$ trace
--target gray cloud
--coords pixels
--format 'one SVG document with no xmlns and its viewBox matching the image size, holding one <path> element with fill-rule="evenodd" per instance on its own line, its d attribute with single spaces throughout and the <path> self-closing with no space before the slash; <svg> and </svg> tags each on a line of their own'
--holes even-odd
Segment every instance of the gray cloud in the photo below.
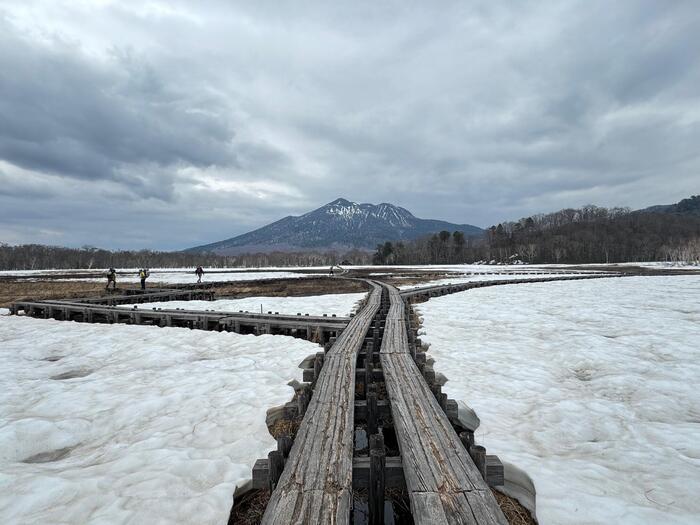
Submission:
<svg viewBox="0 0 700 525">
<path fill-rule="evenodd" d="M 340 196 L 360 201 L 392 201 L 421 216 L 482 225 L 580 204 L 643 206 L 676 201 L 698 190 L 700 127 L 700 13 L 694 1 L 562 2 L 383 3 L 263 2 L 154 2 L 58 3 L 47 0 L 13 1 L 0 6 L 0 234 L 15 243 L 55 236 L 58 244 L 179 248 L 228 237 L 292 213 L 300 213 Z"/>
</svg>

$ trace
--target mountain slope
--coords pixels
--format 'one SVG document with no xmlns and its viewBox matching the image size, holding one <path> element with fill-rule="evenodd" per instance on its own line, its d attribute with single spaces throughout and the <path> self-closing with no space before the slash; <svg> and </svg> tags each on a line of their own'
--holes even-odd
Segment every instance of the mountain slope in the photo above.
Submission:
<svg viewBox="0 0 700 525">
<path fill-rule="evenodd" d="M 700 195 L 696 195 L 689 198 L 684 199 L 675 204 L 667 205 L 660 205 L 652 206 L 639 211 L 641 212 L 654 213 L 668 213 L 682 215 L 687 215 L 700 216 Z"/>
<path fill-rule="evenodd" d="M 289 216 L 254 231 L 235 237 L 210 244 L 192 248 L 187 251 L 211 252 L 228 255 L 247 252 L 258 252 L 360 248 L 358 249 L 374 249 L 376 244 L 388 241 L 413 239 L 443 230 L 456 231 L 463 231 L 466 236 L 480 234 L 483 230 L 475 226 L 453 224 L 445 221 L 421 219 L 414 216 L 406 209 L 386 203 L 376 205 L 354 203 L 341 198 L 301 216 Z"/>
</svg>

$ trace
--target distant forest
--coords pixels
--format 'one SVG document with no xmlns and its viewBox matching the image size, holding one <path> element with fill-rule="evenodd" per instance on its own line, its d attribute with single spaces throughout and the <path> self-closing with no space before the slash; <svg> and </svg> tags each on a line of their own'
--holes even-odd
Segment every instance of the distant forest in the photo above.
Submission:
<svg viewBox="0 0 700 525">
<path fill-rule="evenodd" d="M 450 264 L 468 262 L 502 263 L 513 262 L 538 263 L 569 263 L 573 264 L 666 261 L 698 263 L 700 259 L 700 217 L 697 206 L 692 213 L 670 212 L 633 212 L 626 208 L 604 208 L 590 205 L 577 209 L 566 209 L 553 213 L 530 216 L 515 222 L 505 222 L 488 228 L 483 238 L 467 238 L 461 233 L 444 231 L 429 237 L 407 242 L 387 242 L 377 247 L 372 261 L 376 264 Z M 694 197 L 687 200 L 700 205 L 700 197 Z"/>
<path fill-rule="evenodd" d="M 666 261 L 700 263 L 700 195 L 674 205 L 655 207 L 646 211 L 631 211 L 627 208 L 603 208 L 592 205 L 524 218 L 516 222 L 506 222 L 489 227 L 481 237 L 467 237 L 461 232 L 444 231 L 418 240 L 398 242 L 388 241 L 378 246 L 374 253 L 358 250 L 347 252 L 276 252 L 222 256 L 211 253 L 140 251 L 111 251 L 90 247 L 78 249 L 38 245 L 12 246 L 0 243 L 0 270 L 76 269 L 83 268 L 165 268 L 206 266 L 215 268 L 234 267 L 248 268 L 271 266 L 327 266 L 333 264 L 437 264 L 522 262 L 527 263 L 569 263 L 573 264 Z"/>
<path fill-rule="evenodd" d="M 370 264 L 372 256 L 369 252 L 357 250 L 342 254 L 336 252 L 320 253 L 290 253 L 278 252 L 266 254 L 245 254 L 233 256 L 222 256 L 209 253 L 175 252 L 165 252 L 145 250 L 135 251 L 112 251 L 90 247 L 84 247 L 79 249 L 31 244 L 15 246 L 0 244 L 0 270 L 80 269 L 127 268 L 170 268 L 202 266 L 216 268 L 236 267 L 249 268 L 275 266 L 289 267 L 294 266 L 323 266 L 344 262 L 348 264 Z"/>
</svg>

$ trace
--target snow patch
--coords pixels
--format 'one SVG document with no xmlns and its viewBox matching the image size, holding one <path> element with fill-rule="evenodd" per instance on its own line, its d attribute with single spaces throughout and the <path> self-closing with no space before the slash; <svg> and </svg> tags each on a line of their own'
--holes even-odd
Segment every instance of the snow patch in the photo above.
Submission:
<svg viewBox="0 0 700 525">
<path fill-rule="evenodd" d="M 451 378 L 442 391 L 474 408 L 481 421 L 475 438 L 503 461 L 517 466 L 531 476 L 537 491 L 537 516 L 541 524 L 620 523 L 696 523 L 700 514 L 700 407 L 700 349 L 700 276 L 678 277 L 636 277 L 570 282 L 538 283 L 478 289 L 433 299 L 417 307 L 424 320 L 424 340 L 430 342 L 436 370 Z"/>
<path fill-rule="evenodd" d="M 348 316 L 354 309 L 358 302 L 364 298 L 366 294 L 362 293 L 351 293 L 349 294 L 331 294 L 301 297 L 268 297 L 262 296 L 237 299 L 222 299 L 211 301 L 177 301 L 145 303 L 135 305 L 140 309 L 156 308 L 169 309 L 179 308 L 191 310 L 211 310 L 223 312 L 237 312 L 241 310 L 259 314 L 261 310 L 265 313 L 269 311 L 290 315 L 295 315 L 299 313 L 320 316 L 324 314 L 340 316 Z M 133 308 L 134 305 L 120 305 L 126 308 Z"/>
<path fill-rule="evenodd" d="M 182 329 L 119 325 L 98 325 L 7 316 L 0 317 L 0 458 L 0 523 L 227 523 L 235 487 L 249 479 L 254 461 L 276 446 L 265 425 L 266 409 L 287 402 L 293 393 L 287 383 L 302 376 L 297 363 L 320 347 L 307 341 L 280 336 L 256 336 Z"/>
</svg>

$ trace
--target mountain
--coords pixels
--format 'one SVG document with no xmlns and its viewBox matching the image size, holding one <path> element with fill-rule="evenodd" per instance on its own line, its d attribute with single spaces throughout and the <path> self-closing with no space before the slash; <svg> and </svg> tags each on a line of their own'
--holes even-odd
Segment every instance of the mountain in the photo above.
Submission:
<svg viewBox="0 0 700 525">
<path fill-rule="evenodd" d="M 377 204 L 360 204 L 340 198 L 302 216 L 290 216 L 248 233 L 218 242 L 192 248 L 186 251 L 205 252 L 212 252 L 223 255 L 230 255 L 249 252 L 328 250 L 333 249 L 341 250 L 354 248 L 372 250 L 379 242 L 414 239 L 444 230 L 453 231 L 460 230 L 467 236 L 481 234 L 484 230 L 472 225 L 459 225 L 443 221 L 417 218 L 406 209 L 386 203 Z"/>
<path fill-rule="evenodd" d="M 667 205 L 660 205 L 652 206 L 639 211 L 641 212 L 654 213 L 667 213 L 681 215 L 685 215 L 700 216 L 700 195 L 696 195 L 689 198 L 684 199 L 675 204 Z"/>
</svg>

